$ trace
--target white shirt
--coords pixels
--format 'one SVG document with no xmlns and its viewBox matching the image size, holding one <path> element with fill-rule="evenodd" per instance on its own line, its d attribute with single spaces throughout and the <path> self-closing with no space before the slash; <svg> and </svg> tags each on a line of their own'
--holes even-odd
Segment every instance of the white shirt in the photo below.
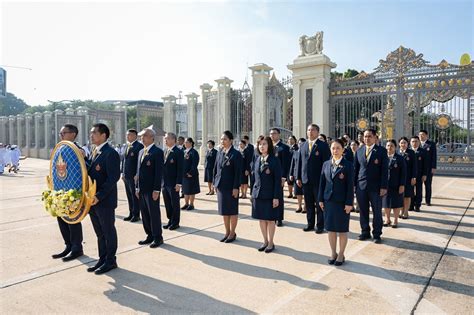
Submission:
<svg viewBox="0 0 474 315">
<path fill-rule="evenodd" d="M 343 156 L 340 156 L 342 157 L 337 160 L 334 160 L 334 158 L 332 158 L 332 164 L 338 166 L 342 160 Z"/>
</svg>

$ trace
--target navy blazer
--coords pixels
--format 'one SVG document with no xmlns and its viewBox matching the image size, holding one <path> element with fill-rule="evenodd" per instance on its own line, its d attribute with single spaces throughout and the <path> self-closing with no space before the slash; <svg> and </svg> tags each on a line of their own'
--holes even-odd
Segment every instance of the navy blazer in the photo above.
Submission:
<svg viewBox="0 0 474 315">
<path fill-rule="evenodd" d="M 276 157 L 280 160 L 282 171 L 282 178 L 287 178 L 289 173 L 290 164 L 291 162 L 290 147 L 284 143 L 280 140 L 274 147 L 274 152 Z"/>
<path fill-rule="evenodd" d="M 389 168 L 389 172 L 388 187 L 392 189 L 397 189 L 401 186 L 405 186 L 406 182 L 407 170 L 405 159 L 399 154 L 395 153 L 392 159 L 389 158 L 388 166 Z"/>
<path fill-rule="evenodd" d="M 354 161 L 354 153 L 353 153 L 351 148 L 349 147 L 345 147 L 343 152 L 343 156 L 346 160 L 351 162 L 352 164 Z"/>
<path fill-rule="evenodd" d="M 176 146 L 174 146 L 169 152 L 165 158 L 163 172 L 163 181 L 162 187 L 174 187 L 178 184 L 181 185 L 183 178 L 183 164 L 184 156 L 183 151 Z"/>
<path fill-rule="evenodd" d="M 322 170 L 323 163 L 328 160 L 329 160 L 331 156 L 328 144 L 318 139 L 313 144 L 311 152 L 309 152 L 309 140 L 308 140 L 302 144 L 298 152 L 299 152 L 297 168 L 297 175 L 296 179 L 301 180 L 303 184 L 308 184 L 316 186 L 320 185 L 320 178 Z"/>
<path fill-rule="evenodd" d="M 255 162 L 253 167 L 254 179 L 255 179 L 252 191 L 252 198 L 259 199 L 280 199 L 282 195 L 281 176 L 281 168 L 279 160 L 274 156 L 269 155 L 265 164 L 261 166 L 261 158 L 258 158 Z"/>
<path fill-rule="evenodd" d="M 354 169 L 352 163 L 344 158 L 343 157 L 334 173 L 332 173 L 332 159 L 324 162 L 321 175 L 319 187 L 319 193 L 318 198 L 319 202 L 334 202 L 346 205 L 353 205 L 354 196 L 353 175 Z"/>
<path fill-rule="evenodd" d="M 188 175 L 191 175 L 192 177 L 196 177 L 200 174 L 198 173 L 199 157 L 199 153 L 193 148 L 192 148 L 187 152 L 189 153 L 184 153 L 184 163 L 183 168 L 184 176 L 189 179 Z"/>
<path fill-rule="evenodd" d="M 354 184 L 357 188 L 374 192 L 379 190 L 388 188 L 388 158 L 386 149 L 381 146 L 374 145 L 368 161 L 367 161 L 365 156 L 366 150 L 366 145 L 362 145 L 357 151 L 355 156 L 354 165 L 355 172 L 354 177 L 355 182 Z"/>
<path fill-rule="evenodd" d="M 421 179 L 423 175 L 424 176 L 428 175 L 429 170 L 430 166 L 427 159 L 427 152 L 423 149 L 420 147 L 415 151 L 413 148 L 415 154 L 415 158 L 417 166 L 417 170 L 416 177 L 417 179 Z"/>
<path fill-rule="evenodd" d="M 137 172 L 138 158 L 139 153 L 144 147 L 142 143 L 141 144 L 138 140 L 133 143 L 131 148 L 127 151 L 129 152 L 124 151 L 124 156 L 122 163 L 121 171 L 124 175 L 125 177 L 129 179 L 133 179 Z"/>
<path fill-rule="evenodd" d="M 407 147 L 407 150 L 403 153 L 399 151 L 398 154 L 400 154 L 404 159 L 407 167 L 406 176 L 406 184 L 412 185 L 411 184 L 411 179 L 416 178 L 417 174 L 417 165 L 416 161 L 415 152 Z"/>
<path fill-rule="evenodd" d="M 431 169 L 436 169 L 437 165 L 437 152 L 436 145 L 433 141 L 429 140 L 428 140 L 420 147 L 423 148 L 426 152 L 426 161 L 428 169 L 428 174 L 432 173 L 431 172 Z"/>
<path fill-rule="evenodd" d="M 244 159 L 243 163 L 244 167 L 243 171 L 247 170 L 250 174 L 254 155 L 254 149 L 253 145 L 249 144 L 248 144 L 246 148 L 245 148 L 243 152 L 244 152 L 243 159 Z"/>
<path fill-rule="evenodd" d="M 231 146 L 228 153 L 224 155 L 224 149 L 218 152 L 214 169 L 214 176 L 213 185 L 217 188 L 221 190 L 226 190 L 239 189 L 240 185 L 242 169 L 242 154 Z"/>
<path fill-rule="evenodd" d="M 163 174 L 164 159 L 164 155 L 163 150 L 155 145 L 154 144 L 143 158 L 140 163 L 137 185 L 137 187 L 141 193 L 149 193 L 155 191 L 161 191 L 162 178 Z M 139 154 L 140 159 L 144 153 L 144 149 L 142 149 Z"/>
<path fill-rule="evenodd" d="M 212 149 L 207 151 L 205 159 L 205 163 L 204 168 L 208 170 L 213 170 L 217 155 L 217 150 L 213 148 Z"/>
<path fill-rule="evenodd" d="M 295 178 L 297 177 L 296 170 L 297 172 L 298 158 L 299 154 L 298 149 L 293 149 L 290 166 L 289 172 L 289 176 L 293 176 Z"/>
<path fill-rule="evenodd" d="M 117 208 L 117 182 L 120 178 L 120 157 L 116 150 L 107 143 L 100 149 L 100 154 L 92 161 L 92 154 L 89 160 L 88 174 L 96 183 L 96 196 L 100 201 L 93 207 L 102 208 Z"/>
</svg>

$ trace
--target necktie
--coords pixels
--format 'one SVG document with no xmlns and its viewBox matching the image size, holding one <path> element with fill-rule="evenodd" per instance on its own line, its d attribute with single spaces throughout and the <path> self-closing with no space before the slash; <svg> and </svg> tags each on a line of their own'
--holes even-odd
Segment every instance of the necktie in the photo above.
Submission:
<svg viewBox="0 0 474 315">
<path fill-rule="evenodd" d="M 148 152 L 148 148 L 145 148 L 144 152 L 141 158 L 141 162 L 143 162 L 144 158 L 147 154 Z"/>
<path fill-rule="evenodd" d="M 94 148 L 92 154 L 92 160 L 96 160 L 95 159 L 97 155 L 97 148 Z"/>
<path fill-rule="evenodd" d="M 366 158 L 367 159 L 371 151 L 371 150 L 367 145 L 366 150 L 365 156 Z"/>
<path fill-rule="evenodd" d="M 313 141 L 310 141 L 309 144 L 309 152 L 311 152 L 312 151 Z"/>
<path fill-rule="evenodd" d="M 132 146 L 131 144 L 128 144 L 128 146 L 126 150 L 125 155 L 127 156 L 129 151 Z"/>
</svg>

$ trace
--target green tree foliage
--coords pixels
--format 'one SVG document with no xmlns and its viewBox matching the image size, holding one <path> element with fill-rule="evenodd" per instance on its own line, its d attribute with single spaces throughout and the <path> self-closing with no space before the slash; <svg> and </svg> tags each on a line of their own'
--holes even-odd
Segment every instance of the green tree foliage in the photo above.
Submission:
<svg viewBox="0 0 474 315">
<path fill-rule="evenodd" d="M 4 116 L 15 115 L 22 113 L 29 107 L 22 99 L 17 98 L 14 94 L 8 92 L 5 98 L 0 98 L 0 116 Z"/>
<path fill-rule="evenodd" d="M 345 79 L 354 77 L 358 75 L 359 73 L 359 71 L 353 69 L 349 69 L 345 71 L 343 76 Z"/>
</svg>

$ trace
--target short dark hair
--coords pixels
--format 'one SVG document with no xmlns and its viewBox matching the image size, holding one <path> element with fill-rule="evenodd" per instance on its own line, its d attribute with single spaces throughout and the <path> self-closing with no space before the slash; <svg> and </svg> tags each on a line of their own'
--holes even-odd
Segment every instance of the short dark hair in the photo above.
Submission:
<svg viewBox="0 0 474 315">
<path fill-rule="evenodd" d="M 247 145 L 247 142 L 243 139 L 239 141 L 241 142 L 239 143 L 245 144 L 243 145 Z"/>
<path fill-rule="evenodd" d="M 222 133 L 222 134 L 226 136 L 229 140 L 233 140 L 234 138 L 234 137 L 231 131 L 229 130 L 227 130 Z"/>
<path fill-rule="evenodd" d="M 422 129 L 418 132 L 426 134 L 427 135 L 428 135 L 428 131 L 424 129 Z"/>
<path fill-rule="evenodd" d="M 397 143 L 395 139 L 390 139 L 386 142 L 389 143 L 395 144 L 393 145 L 396 147 L 397 147 Z"/>
<path fill-rule="evenodd" d="M 372 128 L 368 128 L 370 129 L 367 129 L 363 132 L 367 132 L 368 131 L 369 132 L 374 136 L 378 135 L 376 134 L 376 130 Z"/>
<path fill-rule="evenodd" d="M 306 139 L 304 138 L 300 138 L 299 137 L 298 142 L 306 142 Z"/>
<path fill-rule="evenodd" d="M 193 145 L 191 146 L 194 147 L 195 143 L 193 139 L 190 137 L 189 137 L 185 139 L 185 141 L 189 142 Z"/>
<path fill-rule="evenodd" d="M 418 136 L 412 136 L 411 139 L 415 139 L 420 140 Z"/>
<path fill-rule="evenodd" d="M 215 141 L 211 140 L 208 140 L 207 143 L 209 144 L 210 143 L 214 148 L 215 144 Z"/>
<path fill-rule="evenodd" d="M 406 137 L 404 136 L 400 138 L 399 141 L 399 142 L 403 140 L 404 140 L 408 143 L 409 143 L 409 139 Z"/>
<path fill-rule="evenodd" d="M 327 138 L 326 135 L 321 133 L 319 136 L 323 138 L 325 142 L 327 142 Z"/>
<path fill-rule="evenodd" d="M 261 153 L 259 147 L 259 143 L 262 141 L 266 141 L 268 146 L 268 155 L 273 155 L 274 153 L 274 148 L 272 140 L 269 136 L 265 136 L 264 138 L 259 140 L 257 144 L 257 151 L 259 155 L 263 154 Z"/>
<path fill-rule="evenodd" d="M 344 149 L 345 146 L 343 141 L 339 138 L 337 138 L 333 140 L 331 144 L 332 145 L 334 143 L 336 143 L 340 144 L 343 149 Z"/>
<path fill-rule="evenodd" d="M 345 144 L 343 145 L 347 145 L 347 140 L 343 137 L 338 138 Z"/>
<path fill-rule="evenodd" d="M 186 139 L 182 136 L 180 136 L 176 139 L 178 140 L 182 141 L 180 140 L 184 141 Z"/>
<path fill-rule="evenodd" d="M 63 127 L 67 128 L 69 132 L 73 133 L 75 134 L 75 138 L 78 134 L 78 129 L 75 125 L 71 124 L 65 124 Z"/>
<path fill-rule="evenodd" d="M 352 139 L 351 144 L 354 143 L 358 145 L 359 147 L 360 144 L 358 140 L 353 140 Z"/>
<path fill-rule="evenodd" d="M 311 123 L 313 124 L 309 124 L 308 127 L 310 127 L 310 126 L 316 129 L 318 133 L 319 131 L 320 133 L 320 128 L 317 124 Z"/>
<path fill-rule="evenodd" d="M 138 134 L 137 130 L 132 128 L 133 129 L 128 129 L 127 132 L 130 133 L 134 133 L 136 136 Z"/>
<path fill-rule="evenodd" d="M 296 143 L 297 141 L 297 140 L 295 136 L 294 135 L 290 135 L 289 138 L 292 138 Z"/>
<path fill-rule="evenodd" d="M 97 123 L 93 125 L 93 127 L 98 129 L 96 130 L 101 134 L 106 134 L 106 138 L 107 140 L 110 136 L 110 131 L 107 125 L 106 125 L 102 123 Z"/>
<path fill-rule="evenodd" d="M 272 131 L 276 131 L 279 135 L 281 133 L 280 129 L 275 127 L 274 127 L 270 129 L 270 133 Z"/>
<path fill-rule="evenodd" d="M 244 140 L 249 141 L 250 139 L 248 135 L 244 135 L 243 138 Z"/>
</svg>

